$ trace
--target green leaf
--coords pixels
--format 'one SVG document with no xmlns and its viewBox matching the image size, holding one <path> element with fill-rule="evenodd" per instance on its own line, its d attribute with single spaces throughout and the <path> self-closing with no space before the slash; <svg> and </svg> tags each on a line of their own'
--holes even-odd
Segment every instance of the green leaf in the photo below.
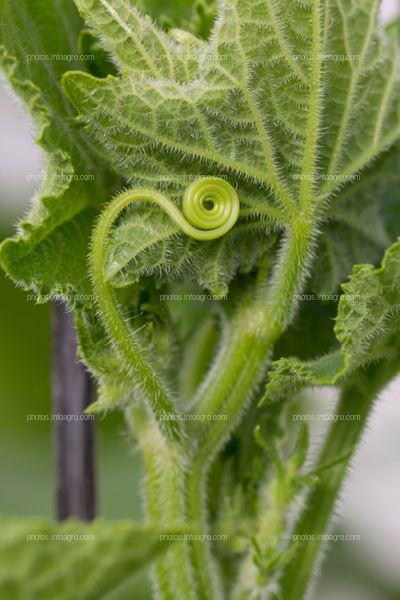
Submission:
<svg viewBox="0 0 400 600">
<path fill-rule="evenodd" d="M 133 209 L 114 230 L 109 243 L 106 271 L 107 278 L 115 287 L 122 287 L 138 282 L 141 278 L 152 276 L 159 281 L 176 279 L 184 277 L 195 280 L 217 297 L 227 294 L 230 281 L 238 271 L 248 272 L 257 265 L 259 259 L 268 249 L 274 238 L 270 236 L 264 240 L 265 230 L 269 231 L 266 222 L 241 222 L 228 234 L 217 240 L 206 243 L 200 243 L 185 237 L 164 212 L 156 208 Z"/>
<path fill-rule="evenodd" d="M 342 286 L 343 292 L 339 304 L 335 327 L 335 335 L 340 346 L 338 350 L 313 361 L 303 362 L 293 358 L 286 358 L 276 361 L 270 374 L 265 395 L 261 403 L 282 399 L 305 386 L 324 385 L 333 385 L 340 379 L 356 369 L 398 352 L 399 344 L 398 336 L 400 319 L 400 240 L 387 249 L 381 268 L 376 268 L 372 265 L 356 265 L 348 282 Z"/>
<path fill-rule="evenodd" d="M 399 116 L 398 90 L 399 86 L 397 67 L 397 45 L 395 36 L 383 37 L 378 25 L 380 0 L 368 0 L 361 3 L 353 3 L 344 10 L 341 2 L 335 1 L 327 2 L 324 17 L 324 49 L 327 55 L 325 63 L 325 99 L 326 105 L 323 134 L 321 140 L 321 146 L 327 151 L 324 157 L 324 167 L 331 176 L 340 175 L 344 181 L 353 174 L 374 155 L 379 147 L 385 146 L 385 142 L 398 136 Z M 322 186 L 325 193 L 337 186 L 337 182 L 326 180 Z M 352 60 L 345 59 L 353 56 Z"/>
<path fill-rule="evenodd" d="M 309 119 L 312 84 L 312 69 L 318 70 L 319 80 L 324 89 L 340 81 L 343 92 L 327 95 L 327 107 L 321 116 L 321 131 L 328 130 L 329 143 L 321 143 L 321 163 L 326 163 L 327 172 L 347 178 L 358 171 L 399 135 L 398 90 L 395 79 L 396 55 L 393 47 L 382 40 L 376 25 L 376 2 L 370 0 L 361 7 L 354 6 L 350 14 L 340 12 L 331 1 L 317 16 L 321 25 L 334 12 L 336 28 L 348 27 L 358 20 L 363 24 L 348 30 L 349 39 L 344 41 L 354 53 L 363 51 L 358 61 L 321 60 L 316 64 L 310 57 L 312 38 L 311 3 L 298 3 L 288 6 L 271 2 L 261 5 L 253 0 L 220 2 L 218 18 L 210 42 L 202 45 L 200 65 L 178 58 L 179 49 L 173 37 L 163 33 L 122 0 L 110 4 L 107 0 L 77 0 L 77 5 L 87 21 L 97 30 L 108 50 L 113 53 L 124 72 L 123 78 L 100 81 L 83 74 L 71 73 L 64 77 L 64 87 L 92 131 L 106 148 L 112 162 L 129 178 L 156 182 L 174 166 L 174 175 L 197 173 L 199 160 L 208 174 L 219 174 L 223 169 L 235 177 L 248 177 L 261 186 L 269 185 L 280 202 L 289 206 L 302 186 L 302 176 L 313 177 L 321 174 L 321 165 L 305 172 L 302 163 Z M 329 50 L 335 56 L 343 53 L 342 37 L 328 35 L 330 28 L 326 27 L 318 42 L 322 53 Z M 326 197 L 339 188 L 340 184 L 322 180 L 321 191 Z M 189 72 L 190 85 L 182 83 L 182 61 Z M 344 135 L 351 124 L 352 135 Z M 325 157 L 329 147 L 334 149 Z"/>
<path fill-rule="evenodd" d="M 236 40 L 238 35 L 233 7 L 221 5 L 219 23 L 214 32 L 214 41 L 203 45 L 197 62 L 183 53 L 173 38 L 160 32 L 138 13 L 123 2 L 114 3 L 112 9 L 107 2 L 77 2 L 84 17 L 95 26 L 107 47 L 121 64 L 126 74 L 121 80 L 110 78 L 103 82 L 77 74 L 68 74 L 64 79 L 64 88 L 94 132 L 105 141 L 111 160 L 127 177 L 155 182 L 169 176 L 178 183 L 180 173 L 191 175 L 205 172 L 207 165 L 198 164 L 199 160 L 211 164 L 207 172 L 225 169 L 233 170 L 244 176 L 258 178 L 262 184 L 281 188 L 271 156 L 271 139 L 264 127 L 259 110 L 250 94 L 257 91 L 248 89 L 245 71 L 251 58 Z M 95 104 L 100 111 L 96 123 L 88 117 Z M 193 82 L 186 86 L 181 84 L 182 78 Z M 249 31 L 242 41 L 250 43 Z M 182 76 L 182 63 L 185 72 Z"/>
<path fill-rule="evenodd" d="M 29 216 L 20 223 L 17 238 L 2 243 L 0 256 L 1 264 L 12 278 L 27 288 L 33 288 L 43 296 L 52 292 L 70 295 L 71 304 L 82 303 L 89 290 L 86 265 L 87 246 L 93 219 L 99 206 L 110 194 L 114 181 L 87 135 L 72 124 L 73 110 L 63 95 L 60 84 L 62 74 L 69 68 L 85 68 L 79 57 L 78 43 L 81 21 L 73 5 L 68 1 L 41 0 L 34 4 L 26 0 L 17 4 L 8 0 L 1 0 L 0 5 L 0 58 L 2 67 L 11 84 L 32 117 L 38 136 L 37 141 L 46 154 L 46 168 L 40 177 L 44 181 L 35 195 Z"/>
<path fill-rule="evenodd" d="M 64 89 L 79 112 L 81 122 L 87 126 L 104 150 L 112 166 L 134 185 L 151 185 L 168 193 L 178 202 L 188 181 L 203 175 L 227 176 L 237 188 L 244 214 L 258 220 L 266 217 L 283 229 L 294 217 L 299 197 L 307 203 L 309 196 L 325 215 L 333 201 L 336 208 L 327 216 L 340 222 L 340 235 L 327 231 L 321 244 L 321 268 L 316 273 L 316 289 L 331 290 L 349 273 L 351 259 L 376 261 L 386 233 L 380 221 L 366 234 L 352 227 L 349 242 L 342 216 L 349 212 L 340 204 L 354 190 L 354 208 L 357 194 L 356 175 L 400 135 L 399 88 L 396 72 L 397 58 L 394 36 L 384 37 L 377 24 L 377 1 L 371 0 L 343 12 L 334 1 L 313 7 L 312 2 L 286 3 L 226 0 L 218 5 L 218 15 L 210 40 L 192 44 L 191 37 L 176 31 L 165 33 L 125 0 L 75 0 L 79 10 L 113 56 L 122 75 L 100 80 L 83 73 L 67 73 L 63 79 Z M 224 241 L 210 246 L 202 282 L 210 288 L 225 290 L 230 278 L 215 277 L 221 270 L 218 257 Z M 335 247 L 344 237 L 348 250 L 338 263 Z M 377 198 L 364 218 L 382 211 Z M 135 261 L 131 261 L 124 274 L 132 267 L 132 278 L 139 276 Z M 158 249 L 159 257 L 166 256 L 167 244 Z M 252 252 L 257 255 L 258 238 L 253 238 Z M 232 262 L 240 265 L 240 251 Z M 224 263 L 228 273 L 236 271 Z M 332 18 L 335 27 L 327 27 Z M 325 267 L 330 260 L 333 270 Z"/>
<path fill-rule="evenodd" d="M 150 208 L 132 211 L 114 231 L 109 245 L 106 269 L 105 268 L 107 278 L 114 286 L 122 286 L 137 282 L 141 277 L 161 274 L 177 268 L 175 257 L 179 257 L 179 263 L 189 260 L 191 247 L 195 244 L 192 240 L 186 239 L 181 235 L 179 229 L 163 211 Z"/>
<path fill-rule="evenodd" d="M 38 518 L 12 520 L 1 518 L 0 523 L 0 597 L 12 600 L 75 600 L 78 593 L 81 600 L 99 600 L 118 585 L 137 571 L 151 562 L 170 547 L 171 543 L 168 539 L 169 532 L 161 532 L 155 529 L 141 527 L 128 521 L 108 523 L 101 521 L 85 524 L 73 521 L 66 521 L 61 524 Z M 166 534 L 166 538 L 161 540 L 161 533 Z"/>
<path fill-rule="evenodd" d="M 364 171 L 361 177 L 343 188 L 340 195 L 332 199 L 327 214 L 328 222 L 323 229 L 317 254 L 318 258 L 313 268 L 312 289 L 322 294 L 331 294 L 336 292 L 339 286 L 351 273 L 353 265 L 368 262 L 379 263 L 383 252 L 398 236 L 400 229 L 400 147 L 397 143 Z"/>
</svg>

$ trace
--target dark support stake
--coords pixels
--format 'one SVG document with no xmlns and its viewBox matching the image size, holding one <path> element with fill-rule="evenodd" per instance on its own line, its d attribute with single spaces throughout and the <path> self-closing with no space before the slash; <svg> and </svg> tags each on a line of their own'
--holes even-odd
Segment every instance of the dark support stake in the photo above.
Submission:
<svg viewBox="0 0 400 600">
<path fill-rule="evenodd" d="M 54 431 L 56 455 L 57 499 L 57 519 L 62 520 L 72 516 L 86 522 L 95 518 L 95 480 L 94 457 L 94 423 L 89 420 L 68 420 L 54 419 Z M 53 303 L 53 415 L 81 415 L 92 400 L 94 387 L 90 377 L 83 366 L 76 358 L 77 347 L 73 314 L 67 311 L 63 304 Z"/>
</svg>

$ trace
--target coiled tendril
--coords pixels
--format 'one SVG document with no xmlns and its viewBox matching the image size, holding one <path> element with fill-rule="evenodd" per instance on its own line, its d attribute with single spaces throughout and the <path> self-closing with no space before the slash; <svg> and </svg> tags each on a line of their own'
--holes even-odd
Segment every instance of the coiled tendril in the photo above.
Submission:
<svg viewBox="0 0 400 600">
<path fill-rule="evenodd" d="M 100 217 L 94 231 L 90 259 L 90 266 L 96 302 L 101 320 L 115 348 L 129 366 L 134 368 L 137 377 L 144 388 L 154 415 L 169 414 L 174 412 L 168 393 L 145 358 L 140 348 L 140 343 L 122 316 L 113 288 L 106 279 L 105 271 L 107 238 L 115 220 L 127 206 L 136 201 L 150 201 L 159 205 L 186 235 L 195 239 L 206 241 L 221 237 L 233 227 L 239 215 L 239 200 L 235 190 L 229 183 L 222 179 L 213 177 L 196 180 L 185 190 L 183 201 L 183 214 L 168 197 L 153 189 L 133 189 L 122 193 L 110 203 Z M 161 420 L 162 425 L 166 430 L 166 434 L 175 437 L 180 437 L 179 426 L 174 422 Z"/>
<path fill-rule="evenodd" d="M 196 229 L 194 232 L 192 228 L 186 234 L 200 240 L 214 239 L 223 235 L 231 229 L 237 220 L 239 213 L 239 200 L 235 191 L 231 185 L 224 180 L 217 178 L 195 180 L 186 190 L 183 199 L 183 212 L 187 219 Z"/>
</svg>

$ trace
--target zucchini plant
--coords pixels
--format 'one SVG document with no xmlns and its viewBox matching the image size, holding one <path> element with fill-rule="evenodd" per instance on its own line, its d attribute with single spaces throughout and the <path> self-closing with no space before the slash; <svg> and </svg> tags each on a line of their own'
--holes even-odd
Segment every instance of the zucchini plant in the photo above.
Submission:
<svg viewBox="0 0 400 600">
<path fill-rule="evenodd" d="M 97 528 L 100 542 L 82 550 L 91 575 L 83 576 L 80 599 L 97 598 L 152 558 L 153 597 L 163 600 L 300 600 L 312 587 L 340 489 L 379 393 L 400 370 L 400 248 L 398 27 L 381 24 L 379 0 L 222 0 L 172 6 L 129 0 L 0 0 L 2 69 L 34 120 L 40 145 L 46 154 L 46 177 L 15 237 L 2 243 L 0 261 L 7 274 L 25 290 L 33 290 L 39 302 L 50 296 L 62 297 L 74 312 L 80 356 L 98 382 L 98 400 L 87 409 L 90 413 L 124 412 L 128 428 L 143 456 L 146 524 L 121 524 L 118 535 L 108 523 L 81 526 L 86 531 Z M 37 545 L 22 566 L 15 561 L 1 573 L 0 584 L 13 598 L 76 598 L 76 591 L 59 564 L 46 560 L 40 578 L 32 575 L 43 545 Z M 301 408 L 304 389 L 327 385 L 337 389 L 337 415 L 316 452 L 310 448 L 308 426 L 293 417 Z M 22 553 L 21 523 L 4 527 L 6 543 Z M 138 560 L 137 539 L 143 544 L 142 560 Z"/>
</svg>

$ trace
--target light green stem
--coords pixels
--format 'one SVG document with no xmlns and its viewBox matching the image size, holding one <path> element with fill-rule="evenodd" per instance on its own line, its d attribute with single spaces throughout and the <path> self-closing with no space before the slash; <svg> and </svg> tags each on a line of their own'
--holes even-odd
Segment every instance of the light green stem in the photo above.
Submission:
<svg viewBox="0 0 400 600">
<path fill-rule="evenodd" d="M 183 525 L 185 520 L 184 467 L 183 460 L 186 451 L 178 444 L 167 446 L 158 429 L 157 425 L 149 416 L 143 406 L 136 404 L 126 410 L 126 418 L 128 426 L 137 439 L 143 456 L 145 469 L 146 501 L 147 517 L 151 524 L 156 524 L 163 529 L 170 530 L 175 524 L 178 528 Z M 184 598 L 188 600 L 197 600 L 192 568 L 188 555 L 187 541 L 179 541 L 174 544 L 161 559 L 156 562 L 154 569 L 154 585 L 157 592 L 157 596 L 163 600 L 173 600 Z"/>
<path fill-rule="evenodd" d="M 90 260 L 90 266 L 96 300 L 100 317 L 116 349 L 127 364 L 127 370 L 133 368 L 135 376 L 142 387 L 156 419 L 165 435 L 169 438 L 176 439 L 182 437 L 178 421 L 165 419 L 163 417 L 176 412 L 169 393 L 160 378 L 144 355 L 140 348 L 140 343 L 123 317 L 113 289 L 106 279 L 105 270 L 108 236 L 115 221 L 122 211 L 133 202 L 148 201 L 158 204 L 170 217 L 186 235 L 204 241 L 220 237 L 232 228 L 239 215 L 239 201 L 235 190 L 224 180 L 212 177 L 195 180 L 186 190 L 183 199 L 183 215 L 170 199 L 153 189 L 133 189 L 121 194 L 110 203 L 102 214 L 94 230 Z"/>
<path fill-rule="evenodd" d="M 302 288 L 313 252 L 315 233 L 313 219 L 301 216 L 285 239 L 278 263 L 272 277 L 272 283 L 265 291 L 265 284 L 249 302 L 243 303 L 232 323 L 232 333 L 205 383 L 197 400 L 199 412 L 212 415 L 221 414 L 227 415 L 227 420 L 214 421 L 200 433 L 200 441 L 193 453 L 188 476 L 188 517 L 190 521 L 202 523 L 202 529 L 207 532 L 206 503 L 208 472 L 213 459 L 239 423 L 267 367 L 269 355 L 277 339 L 288 325 L 297 303 L 296 297 Z M 207 544 L 192 544 L 192 553 L 201 600 L 218 600 L 220 586 L 210 559 L 211 551 Z"/>
<path fill-rule="evenodd" d="M 176 422 L 169 422 L 160 418 L 162 414 L 174 413 L 173 405 L 166 388 L 155 371 L 146 359 L 139 346 L 140 343 L 122 315 L 114 291 L 108 282 L 105 275 L 105 268 L 108 236 L 113 223 L 125 207 L 135 199 L 143 199 L 143 194 L 135 195 L 133 199 L 130 192 L 121 195 L 108 205 L 102 214 L 94 230 L 90 260 L 90 266 L 97 306 L 99 311 L 99 315 L 112 342 L 127 369 L 132 369 L 137 380 L 143 389 L 155 416 L 167 436 L 177 439 L 182 435 Z"/>
<path fill-rule="evenodd" d="M 101 216 L 94 231 L 90 263 L 93 286 L 100 317 L 113 344 L 120 356 L 126 372 L 133 369 L 135 377 L 140 384 L 139 395 L 143 395 L 151 414 L 147 414 L 143 407 L 133 407 L 127 421 L 135 420 L 135 430 L 141 443 L 147 470 L 148 517 L 162 525 L 181 524 L 186 520 L 184 485 L 185 459 L 188 453 L 182 429 L 177 420 L 167 418 L 176 412 L 169 393 L 140 347 L 140 341 L 130 329 L 122 314 L 113 289 L 106 279 L 105 268 L 108 236 L 115 221 L 125 208 L 135 201 L 150 201 L 159 205 L 187 236 L 204 241 L 215 239 L 227 233 L 234 226 L 239 214 L 239 201 L 235 190 L 224 180 L 214 177 L 198 179 L 186 189 L 183 199 L 183 215 L 167 197 L 155 190 L 149 189 L 130 190 L 120 195 L 109 204 Z M 157 565 L 158 596 L 164 600 L 175 598 L 187 600 L 196 600 L 197 594 L 185 541 L 175 545 Z"/>
<path fill-rule="evenodd" d="M 233 188 L 223 180 L 196 181 L 186 190 L 183 202 L 184 217 L 170 200 L 155 190 L 131 190 L 120 195 L 108 206 L 100 218 L 94 233 L 91 257 L 91 271 L 100 316 L 115 347 L 128 367 L 133 369 L 148 402 L 148 408 L 153 416 L 151 420 L 152 435 L 159 445 L 154 449 L 154 442 L 145 439 L 148 472 L 147 481 L 149 511 L 159 523 L 189 522 L 201 525 L 201 533 L 207 533 L 206 498 L 207 477 L 211 462 L 239 423 L 266 369 L 270 352 L 275 342 L 290 322 L 296 305 L 296 296 L 302 288 L 312 254 L 315 235 L 315 220 L 310 203 L 301 203 L 301 211 L 287 234 L 269 284 L 258 282 L 254 297 L 243 301 L 232 321 L 231 331 L 197 399 L 196 408 L 207 414 L 227 414 L 227 421 L 213 421 L 207 429 L 197 431 L 197 442 L 190 449 L 177 420 L 162 417 L 176 412 L 169 394 L 156 372 L 140 350 L 138 341 L 122 315 L 113 290 L 107 281 L 105 273 L 106 246 L 109 233 L 116 219 L 127 206 L 135 201 L 152 201 L 159 205 L 187 235 L 204 240 L 217 238 L 232 227 L 238 215 L 239 207 L 238 200 Z M 159 598 L 170 600 L 174 592 L 177 600 L 218 600 L 222 595 L 219 579 L 213 567 L 211 551 L 208 543 L 192 542 L 188 553 L 184 544 L 175 546 L 157 565 Z M 169 568 L 174 575 L 168 579 Z M 188 456 L 191 463 L 185 464 Z"/>
<path fill-rule="evenodd" d="M 185 406 L 188 405 L 187 399 L 193 398 L 211 362 L 213 352 L 218 340 L 218 331 L 213 318 L 208 318 L 200 323 L 197 328 L 191 336 L 191 343 L 189 348 L 185 348 L 185 354 L 182 358 L 182 365 L 180 375 L 180 390 Z"/>
<path fill-rule="evenodd" d="M 343 386 L 340 400 L 336 412 L 342 415 L 360 415 L 360 420 L 341 420 L 333 423 L 325 442 L 318 461 L 318 465 L 326 465 L 347 453 L 348 457 L 332 468 L 320 474 L 320 483 L 310 494 L 305 508 L 301 514 L 294 530 L 294 535 L 303 536 L 319 536 L 328 532 L 338 496 L 355 450 L 365 429 L 376 397 L 387 384 L 399 371 L 400 365 L 398 359 L 390 362 L 385 361 L 377 365 L 370 366 L 366 371 L 360 371 L 353 375 Z M 284 571 L 282 578 L 282 600 L 300 600 L 305 597 L 311 583 L 321 552 L 322 541 L 300 541 L 296 555 Z"/>
</svg>

